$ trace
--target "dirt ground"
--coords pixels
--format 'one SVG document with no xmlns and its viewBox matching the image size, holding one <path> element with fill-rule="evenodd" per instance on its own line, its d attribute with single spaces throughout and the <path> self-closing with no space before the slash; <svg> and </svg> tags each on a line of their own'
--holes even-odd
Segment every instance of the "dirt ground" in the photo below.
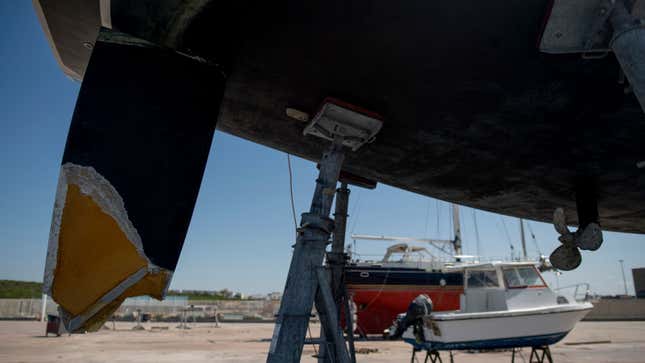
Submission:
<svg viewBox="0 0 645 363">
<path fill-rule="evenodd" d="M 96 333 L 57 337 L 44 337 L 45 323 L 32 322 L 0 321 L 0 362 L 175 362 L 264 362 L 269 347 L 273 324 L 263 323 L 223 323 L 219 329 L 210 323 L 190 324 L 190 330 L 177 329 L 177 323 L 145 323 L 145 331 L 132 330 L 133 323 L 116 323 L 116 330 L 103 330 Z M 554 362 L 645 362 L 645 322 L 581 322 L 563 341 L 552 347 Z M 400 341 L 390 342 L 372 341 L 357 343 L 357 348 L 378 349 L 375 353 L 357 355 L 358 362 L 410 362 L 411 347 Z M 511 352 L 479 353 L 455 352 L 455 363 L 480 362 L 510 362 Z M 306 346 L 302 358 L 302 362 L 315 362 L 313 346 Z M 530 349 L 524 349 L 516 362 L 528 362 Z M 611 340 L 611 343 L 569 345 L 575 343 Z M 444 352 L 442 356 L 445 362 L 449 362 L 448 353 Z M 319 328 L 315 325 L 310 328 L 315 335 Z"/>
</svg>

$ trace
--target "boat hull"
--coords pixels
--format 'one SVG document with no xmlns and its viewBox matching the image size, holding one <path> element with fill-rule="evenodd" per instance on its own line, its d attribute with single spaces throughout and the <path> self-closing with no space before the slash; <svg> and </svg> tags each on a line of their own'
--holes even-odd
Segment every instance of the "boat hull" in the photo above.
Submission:
<svg viewBox="0 0 645 363">
<path fill-rule="evenodd" d="M 418 296 L 422 294 L 428 295 L 433 302 L 433 308 L 437 311 L 442 311 L 455 310 L 459 309 L 459 296 L 464 290 L 449 290 L 436 288 L 418 289 L 402 291 L 387 291 L 371 290 L 367 291 L 353 290 L 353 300 L 357 308 L 356 316 L 357 320 L 357 329 L 359 333 L 366 334 L 381 334 L 391 326 L 397 315 L 406 311 L 411 301 Z"/>
<path fill-rule="evenodd" d="M 426 343 L 418 343 L 414 338 L 405 338 L 403 340 L 419 349 L 436 350 L 459 350 L 474 349 L 478 350 L 495 349 L 501 349 L 521 347 L 533 347 L 551 345 L 556 343 L 563 339 L 570 331 L 565 332 L 543 335 L 494 339 L 472 341 L 468 342 L 456 342 L 452 343 L 434 342 L 432 344 Z"/>
<path fill-rule="evenodd" d="M 433 319 L 426 320 L 423 331 L 425 340 L 420 342 L 414 335 L 411 327 L 404 335 L 404 340 L 418 348 L 433 350 L 490 349 L 548 345 L 556 343 L 566 336 L 573 328 L 592 308 L 592 304 L 568 304 L 564 306 L 554 306 L 541 308 L 483 313 L 469 313 L 437 314 L 433 315 Z"/>
<path fill-rule="evenodd" d="M 463 292 L 463 277 L 461 273 L 430 272 L 420 269 L 382 268 L 357 268 L 353 267 L 346 270 L 346 282 L 348 291 L 356 307 L 356 318 L 357 332 L 361 334 L 381 334 L 392 325 L 398 314 L 405 312 L 413 299 L 422 294 L 429 296 L 433 302 L 433 310 L 438 311 L 459 310 L 460 296 Z"/>
</svg>

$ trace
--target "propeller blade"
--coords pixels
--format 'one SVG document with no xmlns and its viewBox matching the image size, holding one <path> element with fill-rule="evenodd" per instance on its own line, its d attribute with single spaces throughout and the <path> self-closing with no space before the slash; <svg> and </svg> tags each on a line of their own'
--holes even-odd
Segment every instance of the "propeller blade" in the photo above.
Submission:
<svg viewBox="0 0 645 363">
<path fill-rule="evenodd" d="M 565 216 L 563 208 L 556 208 L 555 212 L 554 210 L 553 222 L 555 229 L 560 235 L 566 235 L 570 233 L 566 223 L 566 216 Z"/>
<path fill-rule="evenodd" d="M 550 255 L 549 259 L 553 267 L 559 270 L 568 271 L 572 270 L 578 267 L 581 263 L 582 256 L 576 247 L 561 245 Z"/>
<path fill-rule="evenodd" d="M 579 249 L 594 251 L 598 249 L 602 245 L 603 239 L 602 231 L 600 227 L 597 223 L 590 223 L 584 229 L 582 233 L 578 233 L 575 239 L 576 245 Z"/>
</svg>

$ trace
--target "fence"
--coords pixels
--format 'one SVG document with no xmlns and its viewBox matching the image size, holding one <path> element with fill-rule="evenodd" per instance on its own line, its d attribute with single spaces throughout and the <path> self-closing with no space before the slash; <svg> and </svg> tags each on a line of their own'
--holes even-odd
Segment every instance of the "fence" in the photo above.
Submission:
<svg viewBox="0 0 645 363">
<path fill-rule="evenodd" d="M 146 297 L 132 298 L 126 299 L 115 313 L 116 319 L 128 319 L 132 317 L 132 313 L 139 310 L 143 313 L 148 313 L 158 319 L 178 319 L 184 310 L 190 307 L 190 316 L 199 319 L 214 318 L 215 314 L 220 314 L 220 317 L 237 320 L 242 319 L 273 319 L 279 308 L 279 300 L 244 300 L 190 301 L 183 297 L 175 297 L 169 296 L 166 300 L 160 301 Z M 0 299 L 0 319 L 40 319 L 42 299 Z M 57 304 L 48 298 L 46 310 L 48 314 L 57 314 Z"/>
</svg>

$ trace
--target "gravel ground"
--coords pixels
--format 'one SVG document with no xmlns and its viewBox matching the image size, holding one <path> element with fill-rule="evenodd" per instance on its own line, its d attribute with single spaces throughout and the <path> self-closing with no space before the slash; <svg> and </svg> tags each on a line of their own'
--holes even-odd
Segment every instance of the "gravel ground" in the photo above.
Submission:
<svg viewBox="0 0 645 363">
<path fill-rule="evenodd" d="M 274 324 L 260 323 L 226 323 L 217 328 L 211 323 L 192 324 L 189 330 L 177 329 L 177 323 L 145 323 L 145 331 L 132 331 L 133 323 L 116 323 L 116 330 L 108 329 L 96 333 L 57 337 L 44 337 L 45 323 L 33 322 L 0 321 L 0 362 L 134 362 L 261 362 L 265 361 Z M 645 362 L 645 322 L 581 322 L 563 341 L 551 348 L 555 363 L 576 362 Z M 366 347 L 365 351 L 378 350 L 372 353 L 356 355 L 359 362 L 410 362 L 411 347 L 400 341 L 392 342 L 372 341 L 357 343 L 357 349 Z M 455 352 L 455 363 L 478 362 L 510 362 L 510 352 L 479 353 Z M 302 358 L 302 362 L 315 362 L 313 346 L 306 346 Z M 524 349 L 516 362 L 528 362 L 529 349 Z M 568 345 L 574 343 L 608 340 L 612 343 Z M 319 327 L 312 324 L 311 332 L 317 334 Z M 445 362 L 449 362 L 448 353 L 442 353 Z"/>
</svg>

